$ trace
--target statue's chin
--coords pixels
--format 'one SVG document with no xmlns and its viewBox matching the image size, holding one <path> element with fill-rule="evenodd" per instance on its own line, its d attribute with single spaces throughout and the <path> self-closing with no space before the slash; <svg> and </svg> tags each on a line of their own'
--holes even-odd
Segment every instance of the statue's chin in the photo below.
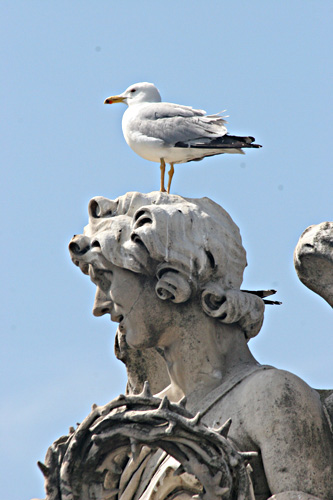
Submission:
<svg viewBox="0 0 333 500">
<path fill-rule="evenodd" d="M 133 331 L 133 329 L 129 327 L 127 328 L 123 328 L 122 331 L 124 334 L 125 339 L 128 346 L 133 349 L 142 349 L 152 347 L 154 346 L 150 344 L 148 336 L 143 335 L 139 330 L 140 330 L 140 326 L 138 325 L 137 331 Z"/>
<path fill-rule="evenodd" d="M 136 335 L 131 336 L 130 334 L 128 335 L 126 334 L 125 338 L 128 346 L 132 349 L 145 349 L 149 348 L 156 347 L 156 344 L 154 342 L 150 342 L 145 339 L 138 339 Z"/>
</svg>

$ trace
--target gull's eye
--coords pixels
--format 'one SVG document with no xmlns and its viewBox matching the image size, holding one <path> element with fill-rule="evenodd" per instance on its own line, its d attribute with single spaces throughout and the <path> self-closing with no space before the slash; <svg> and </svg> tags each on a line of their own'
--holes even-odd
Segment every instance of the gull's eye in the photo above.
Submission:
<svg viewBox="0 0 333 500">
<path fill-rule="evenodd" d="M 134 88 L 135 89 L 131 89 L 130 92 L 132 93 L 136 92 L 136 89 Z"/>
</svg>

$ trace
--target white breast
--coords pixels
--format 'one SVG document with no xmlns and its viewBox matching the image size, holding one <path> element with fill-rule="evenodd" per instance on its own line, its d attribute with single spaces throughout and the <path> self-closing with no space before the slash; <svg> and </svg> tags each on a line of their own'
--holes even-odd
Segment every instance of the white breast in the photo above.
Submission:
<svg viewBox="0 0 333 500">
<path fill-rule="evenodd" d="M 162 140 L 144 135 L 138 128 L 140 116 L 139 110 L 140 104 L 129 107 L 124 113 L 122 123 L 122 128 L 124 137 L 127 143 L 135 153 L 147 160 L 155 162 L 160 162 L 160 160 L 167 152 L 168 148 L 165 147 Z"/>
</svg>

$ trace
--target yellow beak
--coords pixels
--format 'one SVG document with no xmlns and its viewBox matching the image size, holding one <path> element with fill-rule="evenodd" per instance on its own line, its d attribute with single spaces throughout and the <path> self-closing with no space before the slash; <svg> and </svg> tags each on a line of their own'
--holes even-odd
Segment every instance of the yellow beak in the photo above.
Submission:
<svg viewBox="0 0 333 500">
<path fill-rule="evenodd" d="M 104 104 L 111 104 L 115 103 L 124 102 L 124 97 L 120 96 L 112 96 L 105 99 Z"/>
</svg>

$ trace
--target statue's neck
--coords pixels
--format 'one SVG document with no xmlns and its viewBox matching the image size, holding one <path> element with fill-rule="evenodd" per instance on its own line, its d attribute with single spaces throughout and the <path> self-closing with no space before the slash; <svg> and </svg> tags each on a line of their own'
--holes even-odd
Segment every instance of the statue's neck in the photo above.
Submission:
<svg viewBox="0 0 333 500">
<path fill-rule="evenodd" d="M 256 365 L 257 363 L 248 348 L 242 332 L 233 326 L 224 325 L 205 317 L 201 323 L 191 330 L 184 331 L 169 345 L 164 347 L 164 355 L 168 368 L 171 384 L 168 390 L 168 395 L 171 400 L 177 401 L 184 395 L 198 400 L 215 388 L 225 383 L 246 365 Z"/>
</svg>

